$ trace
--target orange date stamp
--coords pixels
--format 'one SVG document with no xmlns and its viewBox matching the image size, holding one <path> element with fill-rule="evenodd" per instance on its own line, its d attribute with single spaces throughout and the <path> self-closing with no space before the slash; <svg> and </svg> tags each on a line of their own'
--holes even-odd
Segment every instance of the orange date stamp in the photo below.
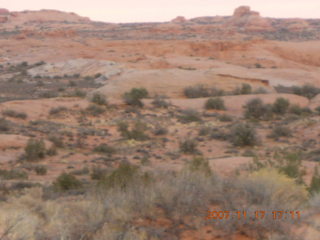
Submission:
<svg viewBox="0 0 320 240">
<path fill-rule="evenodd" d="M 300 220 L 301 216 L 301 211 L 292 211 L 272 210 L 270 211 L 266 210 L 246 211 L 244 210 L 240 211 L 236 210 L 228 211 L 216 210 L 212 210 L 214 211 L 207 211 L 207 215 L 205 219 L 208 220 L 225 220 L 232 219 L 245 220 L 249 219 L 254 220 L 263 220 L 267 218 L 270 218 L 274 220 Z"/>
</svg>

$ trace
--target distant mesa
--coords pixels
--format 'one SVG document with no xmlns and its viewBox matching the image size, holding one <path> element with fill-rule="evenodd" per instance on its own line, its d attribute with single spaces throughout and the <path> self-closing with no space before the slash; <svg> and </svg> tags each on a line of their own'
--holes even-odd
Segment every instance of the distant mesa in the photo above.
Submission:
<svg viewBox="0 0 320 240">
<path fill-rule="evenodd" d="M 175 23 L 183 23 L 187 21 L 187 19 L 186 18 L 182 16 L 179 16 L 175 18 L 170 22 Z"/>
</svg>

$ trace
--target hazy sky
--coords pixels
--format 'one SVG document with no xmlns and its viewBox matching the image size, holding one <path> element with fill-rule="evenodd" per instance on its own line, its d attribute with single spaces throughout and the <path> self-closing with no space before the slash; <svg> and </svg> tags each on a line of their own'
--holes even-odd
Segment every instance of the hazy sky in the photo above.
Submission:
<svg viewBox="0 0 320 240">
<path fill-rule="evenodd" d="M 80 15 L 89 17 L 93 20 L 112 22 L 130 22 L 153 21 L 167 21 L 179 15 L 185 16 L 187 18 L 202 16 L 231 15 L 236 7 L 243 5 L 247 5 L 251 6 L 252 10 L 259 11 L 262 16 L 275 17 L 292 17 L 315 18 L 320 18 L 320 0 L 89 0 L 0 0 L 0 7 L 6 8 L 12 11 L 29 10 L 52 9 L 78 13 Z"/>
</svg>

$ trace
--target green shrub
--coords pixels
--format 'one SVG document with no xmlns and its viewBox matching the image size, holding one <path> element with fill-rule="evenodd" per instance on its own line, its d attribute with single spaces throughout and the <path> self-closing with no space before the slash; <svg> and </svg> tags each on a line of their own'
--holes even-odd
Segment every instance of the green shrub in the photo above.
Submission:
<svg viewBox="0 0 320 240">
<path fill-rule="evenodd" d="M 51 115 L 55 115 L 59 114 L 68 110 L 66 107 L 62 106 L 57 106 L 59 107 L 54 107 L 50 109 L 49 114 Z"/>
<path fill-rule="evenodd" d="M 54 136 L 56 135 L 50 135 L 48 139 L 53 143 L 55 147 L 60 148 L 64 147 L 64 143 L 63 142 L 62 137 Z"/>
<path fill-rule="evenodd" d="M 296 105 L 292 105 L 289 109 L 289 112 L 292 114 L 294 114 L 298 116 L 306 116 L 312 114 L 312 110 L 310 108 L 306 107 L 299 107 L 301 106 L 294 104 Z"/>
<path fill-rule="evenodd" d="M 104 113 L 105 113 L 106 109 L 104 107 L 94 104 L 89 105 L 86 109 L 86 110 L 90 115 L 94 116 L 98 116 Z"/>
<path fill-rule="evenodd" d="M 115 153 L 115 149 L 106 144 L 101 144 L 95 148 L 94 149 L 95 152 L 106 154 L 111 154 Z"/>
<path fill-rule="evenodd" d="M 225 114 L 220 115 L 218 116 L 218 120 L 222 122 L 232 122 L 233 121 L 233 117 L 229 115 Z"/>
<path fill-rule="evenodd" d="M 276 114 L 282 115 L 286 113 L 287 112 L 290 105 L 290 103 L 287 99 L 283 98 L 277 98 L 275 102 L 272 107 L 272 111 Z"/>
<path fill-rule="evenodd" d="M 57 155 L 58 151 L 57 153 L 57 148 L 54 146 L 50 147 L 46 152 L 46 154 L 49 156 L 53 156 Z"/>
<path fill-rule="evenodd" d="M 185 88 L 184 91 L 184 95 L 188 98 L 196 98 L 213 97 L 224 96 L 225 94 L 225 92 L 223 90 L 214 88 L 208 88 L 203 85 L 199 84 L 200 85 L 190 86 Z"/>
<path fill-rule="evenodd" d="M 246 123 L 239 123 L 232 128 L 230 134 L 230 139 L 232 143 L 236 146 L 241 146 L 239 147 L 246 146 L 253 146 L 259 144 L 259 141 L 256 132 L 255 128 L 253 128 L 250 124 Z"/>
<path fill-rule="evenodd" d="M 187 170 L 194 172 L 194 171 L 202 173 L 206 175 L 206 176 L 210 176 L 212 173 L 211 169 L 209 165 L 209 161 L 206 159 L 200 156 L 196 156 L 198 157 L 195 157 L 189 162 L 187 166 Z"/>
<path fill-rule="evenodd" d="M 233 95 L 245 95 L 250 94 L 252 93 L 252 89 L 251 85 L 247 84 L 242 84 L 240 88 L 238 87 L 233 91 Z"/>
<path fill-rule="evenodd" d="M 0 179 L 6 180 L 19 179 L 26 179 L 28 178 L 28 174 L 26 172 L 19 170 L 15 169 L 11 170 L 8 170 L 0 169 Z"/>
<path fill-rule="evenodd" d="M 34 172 L 35 171 L 37 175 L 41 175 L 42 176 L 47 174 L 47 168 L 44 166 L 37 166 L 34 168 Z"/>
<path fill-rule="evenodd" d="M 209 98 L 205 104 L 205 108 L 208 109 L 220 110 L 224 110 L 226 109 L 224 104 L 224 100 L 222 98 L 216 97 L 218 98 Z"/>
<path fill-rule="evenodd" d="M 0 132 L 6 132 L 10 130 L 10 122 L 7 120 L 3 118 L 0 118 Z"/>
<path fill-rule="evenodd" d="M 197 142 L 195 140 L 191 139 L 187 139 L 181 142 L 180 143 L 180 150 L 182 153 L 189 154 L 194 154 L 198 153 L 197 146 Z"/>
<path fill-rule="evenodd" d="M 25 148 L 25 156 L 27 161 L 37 161 L 45 157 L 46 153 L 45 144 L 43 140 L 29 139 Z"/>
<path fill-rule="evenodd" d="M 281 137 L 288 137 L 292 136 L 292 131 L 288 127 L 280 125 L 278 125 L 274 127 L 271 134 L 268 136 L 275 139 L 277 139 Z"/>
<path fill-rule="evenodd" d="M 278 168 L 280 171 L 282 173 L 286 175 L 291 178 L 295 179 L 297 183 L 303 183 L 303 178 L 302 178 L 305 173 L 303 169 L 302 168 L 302 161 L 301 154 L 297 152 L 288 152 L 290 153 L 285 153 L 281 156 L 283 162 L 281 164 Z"/>
<path fill-rule="evenodd" d="M 147 183 L 149 176 L 146 174 L 141 174 L 138 167 L 130 164 L 128 163 L 121 163 L 119 167 L 108 175 L 104 177 L 99 181 L 99 185 L 104 187 L 105 188 L 116 188 L 125 189 L 129 186 L 135 184 Z"/>
<path fill-rule="evenodd" d="M 265 119 L 269 117 L 270 113 L 270 108 L 269 106 L 264 104 L 262 100 L 259 98 L 255 98 L 250 100 L 249 100 L 244 107 L 245 110 L 244 115 L 246 118 L 253 119 Z"/>
<path fill-rule="evenodd" d="M 315 167 L 313 176 L 311 182 L 309 189 L 310 192 L 313 193 L 320 193 L 320 175 L 318 167 Z"/>
<path fill-rule="evenodd" d="M 208 89 L 203 85 L 198 85 L 194 86 L 186 87 L 184 90 L 184 95 L 188 98 L 194 98 L 209 97 L 210 95 L 210 93 Z"/>
<path fill-rule="evenodd" d="M 94 167 L 92 170 L 91 174 L 90 175 L 91 179 L 94 180 L 101 180 L 105 177 L 106 177 L 108 172 L 107 169 L 98 167 Z"/>
<path fill-rule="evenodd" d="M 27 114 L 23 112 L 18 112 L 14 110 L 5 110 L 1 113 L 5 116 L 11 117 L 14 118 L 26 119 L 27 118 Z"/>
<path fill-rule="evenodd" d="M 168 108 L 170 105 L 170 103 L 164 99 L 166 98 L 162 96 L 156 96 L 152 102 L 153 106 L 154 106 L 158 108 Z"/>
<path fill-rule="evenodd" d="M 308 97 L 306 98 L 311 99 L 320 93 L 320 88 L 318 88 L 312 85 L 306 84 L 301 87 L 297 86 L 292 87 L 293 93 L 301 96 Z"/>
<path fill-rule="evenodd" d="M 66 191 L 80 188 L 82 185 L 81 181 L 80 181 L 74 176 L 70 174 L 66 173 L 62 173 L 54 182 L 53 184 L 54 188 L 58 191 Z"/>
<path fill-rule="evenodd" d="M 129 92 L 124 93 L 123 98 L 126 104 L 141 107 L 143 107 L 143 102 L 142 104 L 141 99 L 146 98 L 148 95 L 148 91 L 144 88 L 134 88 Z"/>
<path fill-rule="evenodd" d="M 136 140 L 141 141 L 147 140 L 149 138 L 147 134 L 144 132 L 148 129 L 147 128 L 146 124 L 139 121 L 136 121 L 131 129 L 130 130 L 129 126 L 127 122 L 119 122 L 118 125 L 118 131 L 120 132 L 121 136 L 127 139 L 132 139 Z"/>
<path fill-rule="evenodd" d="M 183 123 L 197 122 L 201 121 L 201 117 L 199 113 L 195 110 L 191 109 L 187 109 L 180 112 L 182 113 L 178 116 L 178 120 Z"/>
<path fill-rule="evenodd" d="M 108 105 L 108 104 L 107 100 L 105 96 L 99 93 L 94 93 L 91 99 L 91 102 L 99 105 Z"/>
</svg>

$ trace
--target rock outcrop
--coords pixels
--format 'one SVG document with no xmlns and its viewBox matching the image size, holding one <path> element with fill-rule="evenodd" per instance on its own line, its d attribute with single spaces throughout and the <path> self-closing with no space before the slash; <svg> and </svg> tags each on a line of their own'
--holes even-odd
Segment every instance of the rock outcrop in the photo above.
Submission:
<svg viewBox="0 0 320 240">
<path fill-rule="evenodd" d="M 187 21 L 187 19 L 186 18 L 182 16 L 179 16 L 175 18 L 170 22 L 175 23 L 183 23 Z"/>
</svg>

